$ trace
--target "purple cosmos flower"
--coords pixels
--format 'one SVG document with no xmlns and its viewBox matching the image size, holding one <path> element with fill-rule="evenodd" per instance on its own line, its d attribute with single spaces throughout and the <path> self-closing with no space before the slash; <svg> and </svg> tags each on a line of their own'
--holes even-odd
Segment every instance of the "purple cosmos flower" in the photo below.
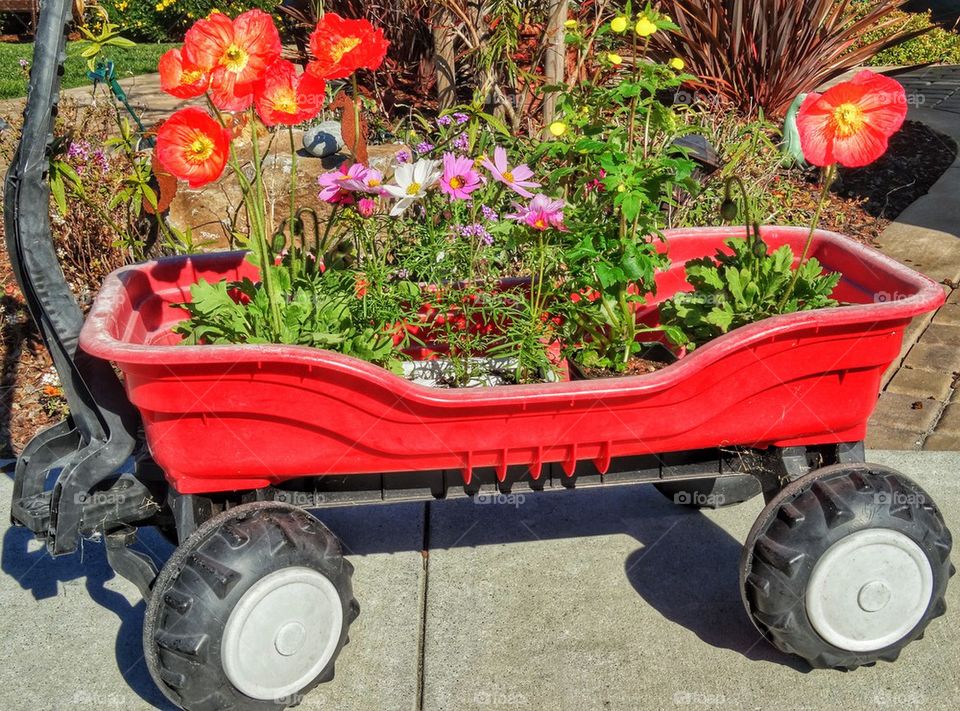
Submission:
<svg viewBox="0 0 960 711">
<path fill-rule="evenodd" d="M 472 159 L 446 152 L 443 157 L 443 173 L 440 183 L 440 188 L 442 192 L 450 196 L 451 200 L 471 200 L 470 194 L 482 186 L 482 178 L 476 170 Z"/>
<path fill-rule="evenodd" d="M 486 205 L 482 205 L 480 208 L 482 214 L 485 219 L 490 222 L 494 222 L 498 221 L 499 217 L 496 211 Z"/>
<path fill-rule="evenodd" d="M 437 118 L 436 122 L 438 126 L 446 126 L 450 125 L 452 120 L 450 115 L 444 115 Z"/>
<path fill-rule="evenodd" d="M 524 206 L 513 202 L 516 212 L 505 216 L 509 219 L 521 222 L 541 232 L 551 227 L 563 231 L 567 230 L 563 224 L 564 214 L 564 200 L 555 200 L 543 194 L 537 194 L 528 205 Z"/>
<path fill-rule="evenodd" d="M 395 154 L 395 158 L 398 163 L 402 164 L 406 163 L 410 161 L 411 157 L 410 153 L 406 150 L 400 150 Z"/>
<path fill-rule="evenodd" d="M 455 149 L 462 151 L 467 151 L 469 147 L 469 136 L 465 133 L 460 133 L 454 140 L 452 144 Z"/>
<path fill-rule="evenodd" d="M 423 141 L 416 146 L 415 149 L 418 154 L 424 154 L 428 153 L 436 147 L 433 144 L 427 141 Z"/>
<path fill-rule="evenodd" d="M 541 184 L 528 180 L 533 176 L 533 172 L 526 164 L 519 164 L 511 169 L 507 162 L 507 155 L 505 149 L 499 146 L 494 150 L 494 160 L 490 162 L 489 158 L 483 159 L 482 164 L 489 170 L 496 180 L 507 186 L 522 197 L 530 198 L 534 195 L 527 188 L 539 188 Z"/>
</svg>

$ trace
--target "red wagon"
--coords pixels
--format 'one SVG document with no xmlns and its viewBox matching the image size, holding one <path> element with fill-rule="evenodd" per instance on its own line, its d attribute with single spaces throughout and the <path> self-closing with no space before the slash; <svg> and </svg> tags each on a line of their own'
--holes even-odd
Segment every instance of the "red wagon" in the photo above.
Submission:
<svg viewBox="0 0 960 711">
<path fill-rule="evenodd" d="M 306 508 L 418 498 L 427 500 L 517 489 L 556 490 L 650 482 L 679 502 L 695 506 L 737 503 L 762 492 L 767 504 L 746 540 L 739 570 L 744 605 L 757 628 L 781 650 L 805 658 L 812 666 L 849 669 L 896 656 L 943 611 L 953 541 L 935 504 L 920 487 L 890 468 L 864 463 L 862 439 L 885 370 L 898 356 L 909 319 L 941 305 L 942 287 L 878 253 L 839 235 L 818 232 L 811 255 L 843 277 L 834 294 L 843 307 L 784 315 L 735 330 L 655 373 L 622 378 L 452 390 L 424 388 L 362 361 L 322 350 L 274 345 L 180 346 L 169 327 L 183 316 L 172 304 L 188 300 L 192 282 L 256 274 L 240 253 L 183 257 L 133 266 L 109 276 L 86 322 L 58 266 L 47 214 L 46 156 L 70 0 L 50 0 L 43 5 L 21 144 L 8 172 L 5 196 L 6 239 L 15 274 L 63 383 L 71 414 L 30 441 L 16 463 L 11 519 L 44 539 L 52 555 L 73 552 L 81 537 L 104 541 L 111 567 L 138 585 L 147 602 L 143 652 L 153 680 L 169 699 L 185 709 L 263 711 L 297 703 L 313 686 L 329 679 L 358 609 L 351 583 L 352 568 L 334 535 Z M 671 268 L 657 276 L 657 292 L 637 318 L 656 324 L 658 302 L 687 287 L 683 265 L 691 258 L 712 254 L 734 230 L 707 229 L 667 234 Z M 158 573 L 154 561 L 130 546 L 144 526 L 156 526 L 179 545 Z M 762 235 L 771 247 L 789 243 L 799 253 L 806 230 L 771 227 Z"/>
</svg>

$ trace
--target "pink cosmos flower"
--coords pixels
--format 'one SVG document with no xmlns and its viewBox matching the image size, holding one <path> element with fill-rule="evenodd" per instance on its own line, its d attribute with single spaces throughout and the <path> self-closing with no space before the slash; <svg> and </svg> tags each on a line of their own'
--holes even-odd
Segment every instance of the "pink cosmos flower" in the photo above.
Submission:
<svg viewBox="0 0 960 711">
<path fill-rule="evenodd" d="M 319 194 L 319 198 L 326 202 L 334 204 L 351 204 L 354 200 L 352 192 L 359 190 L 366 193 L 366 189 L 361 187 L 369 169 L 359 163 L 354 163 L 348 167 L 344 163 L 336 170 L 318 176 L 318 182 L 322 189 Z"/>
<path fill-rule="evenodd" d="M 494 152 L 494 159 L 491 163 L 488 157 L 483 159 L 482 164 L 489 170 L 496 180 L 502 183 L 523 197 L 530 198 L 534 195 L 527 188 L 535 189 L 540 187 L 539 183 L 533 182 L 527 179 L 533 176 L 533 171 L 525 164 L 518 165 L 511 169 L 508 164 L 506 150 L 498 145 Z"/>
<path fill-rule="evenodd" d="M 526 207 L 514 202 L 515 213 L 507 215 L 506 218 L 521 222 L 539 231 L 544 231 L 551 227 L 566 232 L 563 222 L 564 218 L 563 210 L 564 206 L 563 200 L 555 200 L 543 194 L 537 194 Z"/>
<path fill-rule="evenodd" d="M 452 153 L 445 153 L 443 157 L 443 174 L 440 181 L 440 191 L 450 196 L 451 200 L 471 200 L 471 193 L 481 187 L 482 179 L 480 175 L 475 169 L 473 159 L 457 156 Z"/>
<path fill-rule="evenodd" d="M 382 182 L 383 184 L 383 174 L 379 171 L 373 168 L 363 167 L 363 169 L 356 172 L 354 177 L 344 181 L 343 187 L 351 191 L 379 195 L 383 193 Z"/>
</svg>

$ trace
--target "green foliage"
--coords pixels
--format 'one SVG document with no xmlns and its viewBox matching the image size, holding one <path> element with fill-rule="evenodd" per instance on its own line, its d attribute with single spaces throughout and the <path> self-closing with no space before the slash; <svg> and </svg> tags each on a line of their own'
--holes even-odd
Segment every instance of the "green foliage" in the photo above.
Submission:
<svg viewBox="0 0 960 711">
<path fill-rule="evenodd" d="M 732 238 L 725 242 L 731 253 L 719 250 L 713 258 L 707 257 L 689 262 L 686 269 L 688 282 L 695 288 L 692 292 L 678 294 L 660 305 L 660 317 L 670 339 L 678 345 L 694 348 L 734 329 L 774 315 L 835 306 L 831 294 L 841 278 L 839 273 L 824 274 L 821 264 L 813 257 L 798 268 L 796 283 L 791 296 L 784 304 L 780 302 L 795 273 L 792 267 L 795 255 L 788 244 L 770 253 L 762 239 L 754 232 L 746 238 Z"/>
<path fill-rule="evenodd" d="M 677 190 L 694 191 L 693 162 L 672 142 L 685 131 L 674 110 L 657 99 L 662 92 L 674 90 L 690 77 L 661 64 L 639 60 L 626 70 L 610 64 L 591 81 L 571 87 L 547 87 L 556 93 L 559 119 L 569 128 L 556 140 L 543 143 L 534 154 L 533 165 L 544 159 L 549 170 L 544 183 L 563 187 L 569 204 L 563 258 L 567 272 L 566 293 L 579 295 L 573 302 L 564 300 L 557 308 L 564 312 L 571 348 L 584 364 L 621 371 L 641 347 L 636 338 L 639 332 L 634 313 L 646 294 L 654 289 L 654 271 L 666 264 L 666 257 L 656 249 L 659 234 L 664 225 L 663 206 L 674 205 Z M 642 57 L 648 44 L 630 31 L 625 37 L 611 33 L 607 24 L 596 39 L 599 48 Z M 671 21 L 647 7 L 643 12 L 664 32 L 677 28 Z"/>
<path fill-rule="evenodd" d="M 161 42 L 182 40 L 187 29 L 197 20 L 205 17 L 215 10 L 233 17 L 249 9 L 258 8 L 270 13 L 275 13 L 278 3 L 274 0 L 102 0 L 102 4 L 112 17 L 121 18 L 124 34 L 137 40 Z"/>
<path fill-rule="evenodd" d="M 27 71 L 17 71 L 20 59 L 31 64 L 33 53 L 33 43 L 0 43 L 0 66 L 9 69 L 0 76 L 0 99 L 16 98 L 26 95 L 28 76 Z M 174 46 L 169 44 L 148 44 L 135 44 L 129 47 L 111 47 L 109 52 L 110 58 L 116 62 L 118 79 L 157 71 L 157 63 L 161 55 Z M 67 42 L 67 57 L 64 68 L 64 74 L 61 78 L 61 88 L 66 89 L 89 85 L 87 60 L 80 54 L 90 46 L 86 41 Z"/>
<path fill-rule="evenodd" d="M 397 361 L 393 335 L 364 314 L 365 299 L 354 290 L 348 291 L 342 288 L 342 273 L 331 271 L 325 274 L 315 270 L 300 271 L 295 277 L 287 264 L 270 268 L 271 276 L 284 297 L 280 304 L 281 326 L 279 335 L 274 332 L 266 290 L 248 278 L 237 282 L 220 281 L 212 284 L 202 280 L 191 287 L 191 301 L 179 305 L 191 316 L 173 329 L 183 335 L 185 344 L 252 344 L 275 343 L 303 345 L 334 350 L 385 366 L 394 366 Z M 419 293 L 417 285 L 403 284 L 409 299 L 410 292 Z"/>
<path fill-rule="evenodd" d="M 903 43 L 881 51 L 866 63 L 872 66 L 909 65 L 941 62 L 947 64 L 960 64 L 960 34 L 932 24 L 930 12 L 922 13 L 908 13 L 901 11 L 895 11 L 890 17 L 907 31 L 929 31 Z M 860 44 L 867 44 L 884 36 L 884 30 L 873 30 L 864 34 Z M 862 13 L 865 5 L 862 1 L 857 3 Z"/>
</svg>

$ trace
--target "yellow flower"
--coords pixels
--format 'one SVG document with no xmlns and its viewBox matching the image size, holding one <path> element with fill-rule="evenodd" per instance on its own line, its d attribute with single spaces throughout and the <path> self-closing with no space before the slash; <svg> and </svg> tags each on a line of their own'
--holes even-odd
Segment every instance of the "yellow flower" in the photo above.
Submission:
<svg viewBox="0 0 960 711">
<path fill-rule="evenodd" d="M 655 33 L 658 29 L 655 23 L 650 20 L 646 15 L 642 15 L 637 22 L 635 28 L 637 35 L 644 37 L 648 37 Z"/>
<path fill-rule="evenodd" d="M 573 29 L 577 27 L 577 21 L 574 19 L 570 19 L 564 22 L 564 24 L 567 29 Z"/>
<path fill-rule="evenodd" d="M 556 137 L 560 137 L 566 132 L 567 128 L 566 124 L 559 121 L 554 121 L 549 126 L 549 130 L 552 135 Z"/>
<path fill-rule="evenodd" d="M 614 32 L 621 33 L 625 31 L 627 27 L 628 21 L 626 17 L 620 16 L 611 21 L 611 28 Z"/>
<path fill-rule="evenodd" d="M 622 183 L 617 186 L 617 191 L 621 193 L 625 191 L 626 189 L 626 185 Z"/>
<path fill-rule="evenodd" d="M 672 68 L 677 71 L 682 71 L 685 67 L 685 62 L 680 58 L 675 57 L 670 60 L 668 64 Z"/>
<path fill-rule="evenodd" d="M 612 65 L 617 66 L 622 64 L 623 59 L 619 54 L 613 53 L 608 53 L 606 58 Z"/>
</svg>

